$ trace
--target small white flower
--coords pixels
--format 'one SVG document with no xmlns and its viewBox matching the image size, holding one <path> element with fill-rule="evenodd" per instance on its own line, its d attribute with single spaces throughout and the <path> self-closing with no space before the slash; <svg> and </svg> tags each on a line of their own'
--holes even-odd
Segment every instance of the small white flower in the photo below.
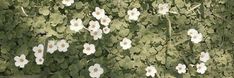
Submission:
<svg viewBox="0 0 234 78">
<path fill-rule="evenodd" d="M 66 52 L 68 47 L 69 47 L 69 43 L 65 42 L 67 41 L 63 39 L 59 41 L 58 40 L 57 45 L 58 51 L 62 52 Z"/>
<path fill-rule="evenodd" d="M 176 71 L 177 70 L 179 74 L 186 73 L 186 65 L 182 64 L 179 63 L 176 67 Z"/>
<path fill-rule="evenodd" d="M 96 50 L 95 49 L 95 45 L 94 44 L 90 44 L 86 43 L 82 46 L 84 47 L 83 52 L 84 53 L 87 55 L 94 54 Z"/>
<path fill-rule="evenodd" d="M 123 47 L 121 48 L 125 50 L 131 48 L 132 44 L 131 46 L 132 41 L 129 39 L 125 38 L 120 42 L 120 46 Z"/>
<path fill-rule="evenodd" d="M 99 78 L 101 74 L 103 74 L 104 71 L 102 67 L 100 67 L 100 64 L 94 64 L 94 65 L 89 67 L 89 69 L 88 69 L 90 73 L 88 74 L 93 78 Z"/>
<path fill-rule="evenodd" d="M 106 15 L 104 16 L 100 19 L 101 24 L 105 26 L 108 26 L 111 21 L 111 19 L 107 16 Z"/>
<path fill-rule="evenodd" d="M 198 31 L 194 29 L 189 29 L 187 33 L 187 35 L 192 36 L 198 34 Z"/>
<path fill-rule="evenodd" d="M 140 12 L 136 9 L 138 8 L 133 8 L 132 10 L 128 10 L 127 13 L 129 17 L 129 20 L 138 20 L 138 18 L 140 14 Z"/>
<path fill-rule="evenodd" d="M 191 41 L 194 43 L 198 43 L 202 41 L 203 37 L 201 33 L 197 34 L 195 34 L 191 36 Z"/>
<path fill-rule="evenodd" d="M 100 19 L 105 16 L 105 10 L 103 9 L 98 8 L 100 7 L 96 7 L 95 10 L 95 12 L 92 12 L 92 14 L 95 18 L 99 20 Z"/>
<path fill-rule="evenodd" d="M 70 24 L 70 30 L 72 30 L 76 32 L 78 32 L 82 29 L 83 29 L 84 26 L 81 19 L 77 19 L 76 21 L 76 19 L 72 19 L 70 22 L 71 26 Z"/>
<path fill-rule="evenodd" d="M 200 61 L 205 62 L 210 59 L 209 53 L 207 52 L 201 52 L 200 59 Z"/>
<path fill-rule="evenodd" d="M 38 46 L 33 47 L 34 55 L 36 57 L 43 57 L 44 49 L 44 45 L 43 44 L 39 44 Z"/>
<path fill-rule="evenodd" d="M 57 48 L 56 44 L 54 40 L 49 40 L 47 46 L 47 52 L 51 53 L 49 54 L 55 53 L 53 52 L 57 50 Z"/>
<path fill-rule="evenodd" d="M 201 63 L 196 65 L 197 69 L 197 72 L 201 74 L 204 74 L 207 69 L 207 66 L 206 68 L 205 63 Z"/>
<path fill-rule="evenodd" d="M 149 67 L 145 68 L 146 73 L 147 71 L 146 76 L 149 76 L 154 77 L 157 72 L 156 68 L 153 66 L 147 66 Z"/>
<path fill-rule="evenodd" d="M 63 0 L 62 2 L 65 6 L 69 6 L 74 3 L 74 0 Z"/>
<path fill-rule="evenodd" d="M 44 62 L 44 58 L 36 58 L 36 60 L 35 60 L 37 64 L 38 65 L 42 65 Z"/>
<path fill-rule="evenodd" d="M 158 7 L 158 13 L 164 15 L 168 13 L 169 11 L 169 5 L 166 3 L 162 4 L 159 4 Z"/>
<path fill-rule="evenodd" d="M 94 40 L 101 39 L 102 37 L 102 31 L 103 30 L 99 29 L 96 31 L 90 31 L 91 36 L 93 36 Z"/>
<path fill-rule="evenodd" d="M 108 28 L 107 26 L 103 28 L 103 33 L 108 34 L 110 32 L 110 28 Z"/>
<path fill-rule="evenodd" d="M 24 66 L 30 61 L 27 60 L 25 55 L 23 54 L 19 55 L 21 56 L 16 56 L 14 57 L 15 63 L 16 68 L 17 67 L 24 68 Z"/>
<path fill-rule="evenodd" d="M 100 27 L 99 22 L 97 21 L 90 21 L 89 24 L 89 29 L 88 27 L 89 31 L 97 31 Z"/>
</svg>

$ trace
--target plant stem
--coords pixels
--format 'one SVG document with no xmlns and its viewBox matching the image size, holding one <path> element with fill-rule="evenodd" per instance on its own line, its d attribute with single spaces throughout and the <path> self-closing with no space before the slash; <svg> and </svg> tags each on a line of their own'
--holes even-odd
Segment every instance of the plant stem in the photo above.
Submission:
<svg viewBox="0 0 234 78">
<path fill-rule="evenodd" d="M 167 46 L 167 50 L 165 56 L 165 64 L 167 68 L 167 57 L 169 50 L 170 52 L 171 42 L 171 30 L 172 32 L 171 22 L 168 16 L 166 14 L 166 18 L 168 21 L 168 33 L 169 33 Z"/>
<path fill-rule="evenodd" d="M 187 14 L 191 11 L 192 11 L 200 6 L 202 4 L 199 4 L 193 7 L 189 10 L 185 13 Z"/>
<path fill-rule="evenodd" d="M 24 10 L 24 8 L 22 6 L 21 9 L 25 16 L 28 16 Z"/>
</svg>

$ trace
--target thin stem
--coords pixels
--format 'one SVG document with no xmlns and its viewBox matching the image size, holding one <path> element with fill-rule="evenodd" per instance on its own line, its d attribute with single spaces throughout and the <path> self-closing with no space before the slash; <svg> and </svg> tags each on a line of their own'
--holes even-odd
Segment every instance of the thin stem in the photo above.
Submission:
<svg viewBox="0 0 234 78">
<path fill-rule="evenodd" d="M 28 16 L 25 11 L 23 7 L 21 7 L 21 9 L 25 16 Z"/>
<path fill-rule="evenodd" d="M 185 13 L 187 14 L 200 6 L 202 4 L 199 4 L 193 7 L 189 10 Z"/>
<path fill-rule="evenodd" d="M 167 57 L 169 50 L 170 52 L 171 42 L 171 30 L 172 32 L 171 22 L 168 16 L 166 16 L 166 18 L 168 21 L 168 33 L 169 33 L 167 46 L 167 50 L 165 56 L 165 63 L 167 67 Z"/>
</svg>

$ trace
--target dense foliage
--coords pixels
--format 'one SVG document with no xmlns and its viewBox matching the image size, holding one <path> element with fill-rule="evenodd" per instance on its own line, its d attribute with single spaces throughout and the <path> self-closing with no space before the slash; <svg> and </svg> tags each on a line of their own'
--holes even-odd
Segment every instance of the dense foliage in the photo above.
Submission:
<svg viewBox="0 0 234 78">
<path fill-rule="evenodd" d="M 43 77 L 56 78 L 90 78 L 88 68 L 98 62 L 103 67 L 104 71 L 100 78 L 144 78 L 146 73 L 145 68 L 150 65 L 155 66 L 160 77 L 163 78 L 191 78 L 189 77 L 202 78 L 234 78 L 234 52 L 234 4 L 234 0 L 151 0 L 75 0 L 75 3 L 68 7 L 63 5 L 61 0 L 0 0 L 0 76 L 39 78 Z M 102 39 L 94 40 L 86 30 L 82 30 L 77 34 L 69 29 L 70 20 L 74 18 L 78 18 L 82 19 L 84 26 L 87 28 L 89 21 L 96 19 L 90 14 L 94 11 L 95 7 L 99 7 L 105 9 L 107 15 L 111 18 L 111 22 L 109 26 L 111 30 L 110 34 L 104 34 Z M 32 48 L 40 44 L 46 45 L 49 40 L 59 40 L 63 39 L 67 40 L 70 45 L 67 52 L 56 52 L 52 54 L 45 53 L 45 61 L 43 65 L 37 65 L 35 62 Z M 205 74 L 200 74 L 196 72 L 196 68 L 190 66 L 190 64 L 195 64 L 199 62 L 199 56 L 201 51 L 205 51 L 209 52 L 211 58 L 206 62 L 207 70 Z M 196 29 L 203 34 L 203 41 L 197 44 L 193 44 L 187 34 L 187 30 L 191 28 Z M 14 65 L 15 62 L 13 58 L 21 54 L 25 54 L 30 62 L 23 68 L 19 68 Z M 170 13 L 165 16 L 159 15 L 157 12 L 158 8 L 156 7 L 161 3 L 168 3 L 170 6 L 170 11 L 177 12 L 177 14 Z M 84 42 L 95 44 L 96 48 L 96 53 L 88 56 L 82 52 Z M 129 21 L 127 14 L 127 10 L 137 7 L 141 14 L 137 21 Z M 126 37 L 132 40 L 132 46 L 129 50 L 124 50 L 121 48 L 119 42 L 125 37 Z M 179 74 L 175 68 L 178 63 L 183 63 L 189 68 L 185 74 Z M 172 30 L 169 30 L 169 24 L 171 24 Z M 198 5 L 198 7 L 193 8 Z"/>
</svg>

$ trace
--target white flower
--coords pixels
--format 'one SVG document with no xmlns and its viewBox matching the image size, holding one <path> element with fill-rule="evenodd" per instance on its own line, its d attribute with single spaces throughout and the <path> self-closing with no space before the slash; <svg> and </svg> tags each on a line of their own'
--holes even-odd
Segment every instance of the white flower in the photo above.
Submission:
<svg viewBox="0 0 234 78">
<path fill-rule="evenodd" d="M 107 16 L 106 15 L 104 16 L 100 19 L 100 23 L 105 26 L 108 26 L 111 21 L 111 19 Z"/>
<path fill-rule="evenodd" d="M 166 3 L 162 4 L 159 4 L 158 7 L 158 13 L 164 15 L 168 13 L 169 11 L 169 5 Z"/>
<path fill-rule="evenodd" d="M 47 52 L 51 53 L 49 54 L 55 53 L 53 52 L 57 50 L 57 48 L 56 44 L 54 40 L 49 40 L 47 46 Z"/>
<path fill-rule="evenodd" d="M 132 10 L 128 10 L 127 13 L 129 17 L 129 20 L 138 20 L 138 18 L 140 14 L 140 12 L 136 9 L 138 8 L 133 8 Z"/>
<path fill-rule="evenodd" d="M 70 24 L 70 30 L 72 30 L 76 32 L 78 32 L 82 29 L 83 29 L 84 26 L 81 19 L 77 19 L 76 21 L 76 19 L 72 19 L 70 22 L 71 26 Z"/>
<path fill-rule="evenodd" d="M 102 67 L 100 67 L 100 64 L 94 64 L 94 65 L 89 67 L 89 69 L 88 69 L 90 73 L 88 74 L 93 78 L 99 78 L 101 74 L 103 74 L 104 71 Z"/>
<path fill-rule="evenodd" d="M 89 24 L 89 29 L 88 27 L 89 31 L 97 31 L 100 27 L 99 22 L 97 21 L 90 21 Z"/>
<path fill-rule="evenodd" d="M 43 57 L 44 49 L 44 45 L 43 44 L 39 44 L 38 46 L 33 47 L 34 55 L 36 57 Z"/>
<path fill-rule="evenodd" d="M 84 47 L 83 52 L 84 53 L 87 55 L 94 54 L 96 50 L 95 49 L 95 45 L 94 44 L 90 44 L 86 43 L 82 46 Z"/>
<path fill-rule="evenodd" d="M 203 38 L 201 33 L 197 34 L 195 34 L 191 36 L 191 40 L 193 43 L 197 43 L 201 42 Z"/>
<path fill-rule="evenodd" d="M 74 0 L 63 0 L 62 3 L 67 6 L 69 6 L 74 3 Z"/>
<path fill-rule="evenodd" d="M 200 61 L 205 62 L 210 59 L 209 53 L 207 52 L 201 52 L 200 59 Z"/>
<path fill-rule="evenodd" d="M 193 29 L 189 29 L 187 33 L 190 37 L 191 36 L 198 34 L 197 30 Z"/>
<path fill-rule="evenodd" d="M 182 64 L 179 63 L 176 67 L 176 71 L 177 70 L 179 74 L 186 73 L 186 65 Z"/>
<path fill-rule="evenodd" d="M 196 65 L 197 69 L 197 72 L 201 74 L 204 74 L 207 69 L 207 68 L 204 63 L 201 63 Z"/>
<path fill-rule="evenodd" d="M 107 26 L 103 28 L 103 33 L 108 34 L 110 32 L 110 28 L 108 28 Z"/>
<path fill-rule="evenodd" d="M 147 71 L 146 76 L 149 76 L 154 77 L 157 72 L 156 68 L 152 66 L 148 66 L 146 69 L 145 67 L 146 73 Z"/>
<path fill-rule="evenodd" d="M 132 41 L 129 39 L 125 38 L 120 42 L 120 46 L 125 50 L 131 48 L 132 44 L 131 46 Z"/>
<path fill-rule="evenodd" d="M 95 8 L 95 12 L 92 12 L 92 14 L 95 18 L 99 20 L 100 19 L 105 16 L 105 12 L 104 9 L 99 9 L 101 8 L 97 7 Z"/>
<path fill-rule="evenodd" d="M 99 29 L 96 31 L 90 31 L 91 36 L 93 36 L 94 40 L 101 39 L 102 37 L 102 31 L 103 30 Z"/>
<path fill-rule="evenodd" d="M 27 60 L 25 55 L 23 54 L 19 55 L 21 56 L 16 56 L 14 57 L 15 63 L 16 68 L 17 67 L 24 68 L 24 66 L 30 61 Z"/>
<path fill-rule="evenodd" d="M 66 52 L 68 47 L 69 47 L 69 43 L 65 42 L 67 41 L 63 39 L 59 41 L 58 40 L 57 45 L 58 51 L 62 52 Z"/>
<path fill-rule="evenodd" d="M 38 65 L 42 65 L 44 62 L 44 58 L 36 58 L 36 62 Z"/>
</svg>

